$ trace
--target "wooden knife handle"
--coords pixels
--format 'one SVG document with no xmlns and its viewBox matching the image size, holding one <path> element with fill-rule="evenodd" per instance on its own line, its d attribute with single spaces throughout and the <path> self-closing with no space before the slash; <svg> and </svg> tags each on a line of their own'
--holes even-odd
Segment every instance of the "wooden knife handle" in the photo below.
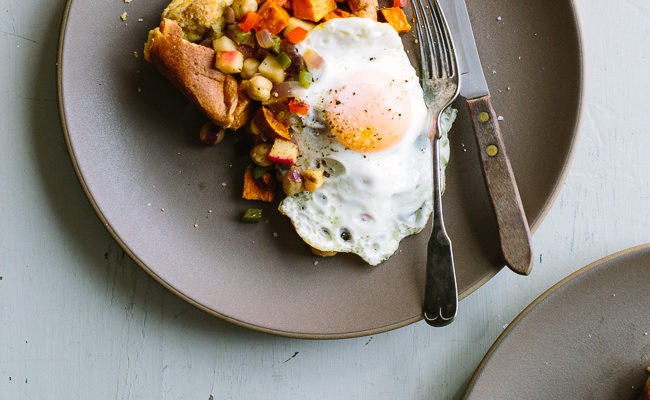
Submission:
<svg viewBox="0 0 650 400">
<path fill-rule="evenodd" d="M 532 268 L 532 247 L 530 231 L 510 162 L 508 158 L 501 134 L 497 118 L 491 103 L 490 94 L 483 97 L 467 101 L 481 160 L 483 173 L 497 221 L 501 247 L 505 263 L 510 269 L 519 274 L 528 275 Z"/>
</svg>

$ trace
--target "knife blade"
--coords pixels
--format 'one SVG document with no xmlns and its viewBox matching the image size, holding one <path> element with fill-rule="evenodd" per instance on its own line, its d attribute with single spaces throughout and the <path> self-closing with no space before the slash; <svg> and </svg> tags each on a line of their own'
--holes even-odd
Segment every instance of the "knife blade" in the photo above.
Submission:
<svg viewBox="0 0 650 400">
<path fill-rule="evenodd" d="M 460 73 L 460 94 L 466 99 L 480 156 L 483 175 L 497 222 L 502 253 L 506 265 L 515 272 L 527 276 L 532 270 L 532 247 L 530 231 L 510 162 L 502 138 L 497 116 L 492 105 L 489 89 L 481 63 L 467 8 L 464 0 L 438 0 L 450 28 L 458 60 Z"/>
</svg>

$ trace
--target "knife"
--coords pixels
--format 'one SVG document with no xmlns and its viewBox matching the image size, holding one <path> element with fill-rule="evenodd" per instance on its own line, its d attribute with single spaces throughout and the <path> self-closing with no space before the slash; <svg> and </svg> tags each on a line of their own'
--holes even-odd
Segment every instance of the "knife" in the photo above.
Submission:
<svg viewBox="0 0 650 400">
<path fill-rule="evenodd" d="M 466 99 L 480 156 L 483 174 L 489 195 L 497 220 L 501 249 L 505 263 L 512 271 L 527 276 L 532 270 L 532 247 L 530 231 L 510 162 L 503 142 L 497 116 L 492 106 L 490 94 L 477 49 L 466 5 L 464 0 L 438 0 L 446 18 L 453 37 L 460 70 L 460 95 Z"/>
</svg>

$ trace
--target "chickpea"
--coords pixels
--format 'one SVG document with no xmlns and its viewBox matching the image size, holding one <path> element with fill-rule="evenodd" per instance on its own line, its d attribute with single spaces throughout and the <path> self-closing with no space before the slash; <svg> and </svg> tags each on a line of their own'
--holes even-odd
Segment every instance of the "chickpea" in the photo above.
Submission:
<svg viewBox="0 0 650 400">
<path fill-rule="evenodd" d="M 249 125 L 249 130 L 252 134 L 256 135 L 260 135 L 261 132 L 260 131 L 256 124 L 255 124 L 253 120 L 252 119 Z"/>
<path fill-rule="evenodd" d="M 272 165 L 272 162 L 268 160 L 268 156 L 271 150 L 272 146 L 270 143 L 260 143 L 252 148 L 250 152 L 250 156 L 254 163 L 259 166 L 264 167 L 268 167 Z"/>
<path fill-rule="evenodd" d="M 231 6 L 234 12 L 235 19 L 240 20 L 249 12 L 256 12 L 258 9 L 258 5 L 256 0 L 235 0 Z"/>
<path fill-rule="evenodd" d="M 300 169 L 296 167 L 291 167 L 291 169 L 283 176 L 281 181 L 284 192 L 288 195 L 292 195 L 302 191 L 302 177 Z"/>
<path fill-rule="evenodd" d="M 258 68 L 261 62 L 254 58 L 248 58 L 244 60 L 243 65 L 242 71 L 240 72 L 240 76 L 244 79 L 250 79 L 258 72 Z"/>
<path fill-rule="evenodd" d="M 269 100 L 273 84 L 270 80 L 260 75 L 255 75 L 250 80 L 241 82 L 246 82 L 245 89 L 250 98 L 254 100 L 263 102 Z"/>
</svg>

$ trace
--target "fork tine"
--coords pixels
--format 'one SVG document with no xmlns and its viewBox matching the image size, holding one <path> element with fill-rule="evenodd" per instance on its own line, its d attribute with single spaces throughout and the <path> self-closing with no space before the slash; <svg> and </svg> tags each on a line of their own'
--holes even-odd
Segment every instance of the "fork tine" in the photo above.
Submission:
<svg viewBox="0 0 650 400">
<path fill-rule="evenodd" d="M 421 51 L 420 52 L 421 72 L 422 78 L 426 79 L 431 76 L 430 68 L 430 58 L 425 50 L 430 50 L 429 42 L 422 29 L 417 29 L 417 33 Z M 416 22 L 419 24 L 424 23 L 424 14 L 421 10 L 422 5 L 420 0 L 416 0 L 411 4 L 415 4 L 413 8 L 416 18 Z"/>
<path fill-rule="evenodd" d="M 418 29 L 419 36 L 423 36 L 422 49 L 428 51 L 421 51 L 421 56 L 424 61 L 423 68 L 423 78 L 430 79 L 437 75 L 437 68 L 436 61 L 438 57 L 434 44 L 434 38 L 431 27 L 431 15 L 425 7 L 422 0 L 416 0 L 415 2 L 418 7 L 415 8 L 418 10 L 418 22 L 421 22 L 421 27 L 424 29 Z"/>
<path fill-rule="evenodd" d="M 447 76 L 452 77 L 456 75 L 458 69 L 453 40 L 443 12 L 437 0 L 428 0 L 429 4 L 433 1 L 434 18 L 436 21 L 440 34 L 439 38 L 442 44 L 444 50 L 445 62 L 445 69 L 447 72 Z"/>
<path fill-rule="evenodd" d="M 448 62 L 447 55 L 445 49 L 446 45 L 444 42 L 444 30 L 441 25 L 439 15 L 436 7 L 437 1 L 427 0 L 427 7 L 430 11 L 432 18 L 433 26 L 431 27 L 434 32 L 436 48 L 436 65 L 438 69 L 437 77 L 442 78 L 446 77 L 446 73 Z"/>
</svg>

